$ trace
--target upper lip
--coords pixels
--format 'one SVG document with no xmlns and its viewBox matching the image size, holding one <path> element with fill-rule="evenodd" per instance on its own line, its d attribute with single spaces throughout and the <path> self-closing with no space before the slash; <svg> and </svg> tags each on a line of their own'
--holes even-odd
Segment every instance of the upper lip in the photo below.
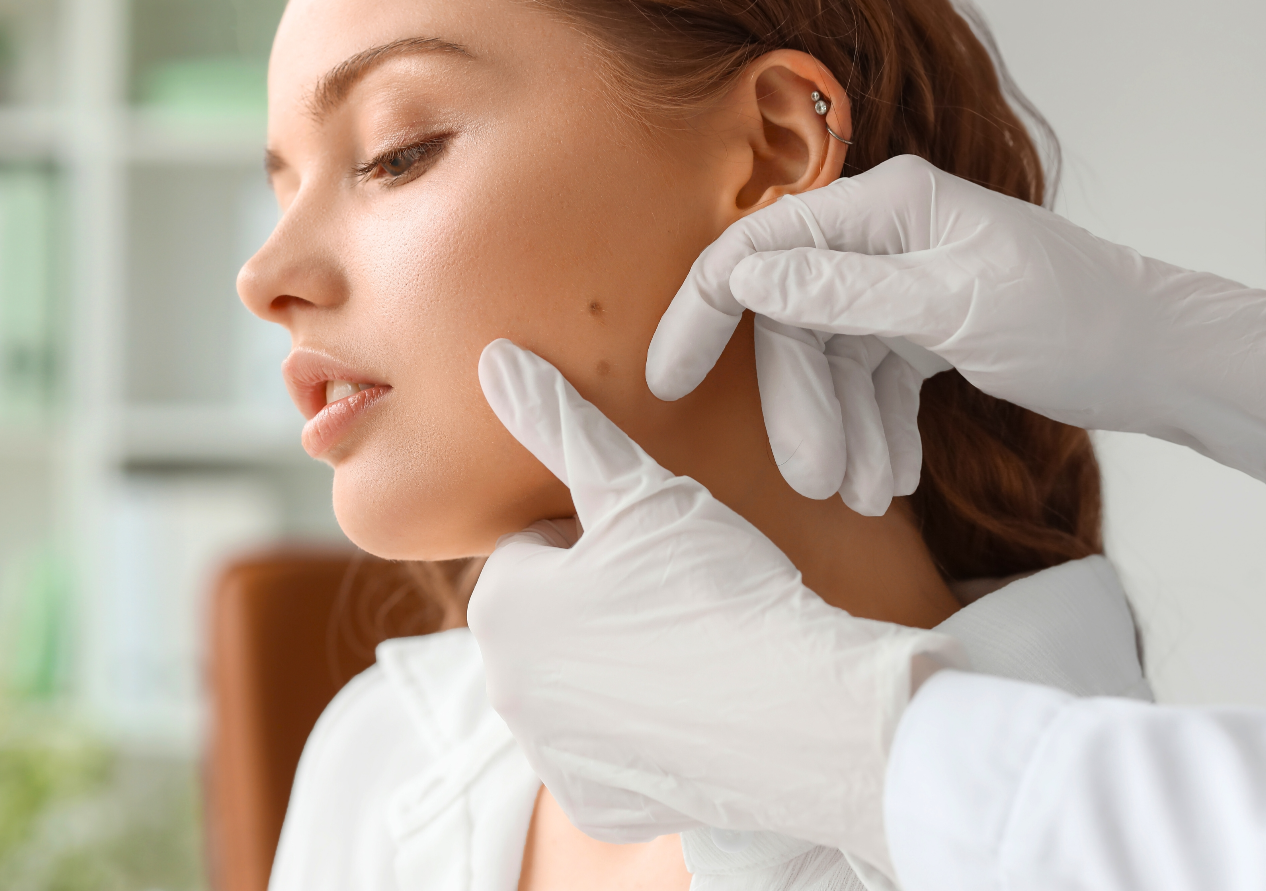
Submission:
<svg viewBox="0 0 1266 891">
<path fill-rule="evenodd" d="M 382 381 L 355 369 L 327 354 L 310 348 L 295 348 L 282 364 L 283 377 L 291 397 L 306 419 L 310 420 L 326 406 L 326 383 L 330 381 L 342 381 L 371 386 L 389 386 Z"/>
</svg>

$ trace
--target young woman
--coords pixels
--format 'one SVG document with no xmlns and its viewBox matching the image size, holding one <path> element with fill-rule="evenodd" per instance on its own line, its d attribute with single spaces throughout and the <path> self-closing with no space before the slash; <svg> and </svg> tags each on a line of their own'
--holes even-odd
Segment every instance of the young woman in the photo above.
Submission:
<svg viewBox="0 0 1266 891">
<path fill-rule="evenodd" d="M 668 469 L 695 478 L 780 547 L 823 601 L 855 615 L 957 633 L 982 667 L 1099 693 L 1145 694 L 1124 597 L 1100 553 L 1098 474 L 1086 434 L 982 395 L 953 372 L 932 377 L 922 389 L 923 477 L 919 489 L 877 518 L 858 515 L 837 498 L 809 500 L 788 487 L 768 450 L 754 368 L 750 318 L 701 387 L 676 403 L 659 402 L 645 386 L 645 353 L 658 321 L 697 255 L 731 223 L 785 195 L 803 193 L 907 152 L 996 190 L 1040 203 L 1044 187 L 1038 152 L 1005 97 L 989 53 L 946 0 L 291 0 L 277 37 L 271 65 L 268 170 L 284 212 L 277 230 L 239 277 L 241 298 L 259 317 L 287 326 L 295 343 L 284 374 L 307 423 L 304 448 L 335 468 L 334 505 L 343 530 L 366 551 L 395 560 L 443 560 L 489 554 L 499 536 L 573 513 L 567 488 L 511 437 L 488 408 L 476 375 L 482 348 L 503 336 L 551 361 L 576 388 Z M 344 690 L 315 730 L 300 768 L 274 875 L 274 888 L 684 888 L 773 888 L 846 888 L 857 881 L 840 853 L 773 836 L 735 853 L 702 835 L 638 845 L 604 845 L 574 830 L 535 777 L 484 697 L 479 654 L 465 629 L 383 645 L 379 665 Z M 448 626 L 461 625 L 464 589 L 448 591 Z M 1111 654 L 1087 674 L 1085 655 L 1094 646 Z"/>
</svg>

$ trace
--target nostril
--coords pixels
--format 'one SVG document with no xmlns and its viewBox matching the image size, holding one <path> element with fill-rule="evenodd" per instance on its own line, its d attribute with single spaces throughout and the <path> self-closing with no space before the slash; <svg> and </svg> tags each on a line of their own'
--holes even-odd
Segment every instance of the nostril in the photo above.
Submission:
<svg viewBox="0 0 1266 891">
<path fill-rule="evenodd" d="M 282 295 L 273 299 L 269 305 L 269 311 L 273 314 L 283 314 L 292 309 L 300 305 L 310 305 L 309 302 L 301 298 L 289 295 Z"/>
</svg>

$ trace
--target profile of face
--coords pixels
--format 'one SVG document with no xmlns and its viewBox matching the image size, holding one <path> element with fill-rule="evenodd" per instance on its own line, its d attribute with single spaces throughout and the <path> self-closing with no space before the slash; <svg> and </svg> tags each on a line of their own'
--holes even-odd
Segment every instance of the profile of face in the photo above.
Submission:
<svg viewBox="0 0 1266 891">
<path fill-rule="evenodd" d="M 572 513 L 567 489 L 517 443 L 493 416 L 478 385 L 477 360 L 486 344 L 503 336 L 553 362 L 575 386 L 664 465 L 715 486 L 743 486 L 754 455 L 766 456 L 749 331 L 744 327 L 703 387 L 676 404 L 655 400 L 643 380 L 647 347 L 664 310 L 699 252 L 733 221 L 785 194 L 825 185 L 839 176 L 846 148 L 825 131 L 852 132 L 844 90 L 812 57 L 785 49 L 759 58 L 722 94 L 685 116 L 638 118 L 615 92 L 592 40 L 572 23 L 521 0 L 291 0 L 276 38 L 269 73 L 269 168 L 284 215 L 272 237 L 239 274 L 239 294 L 253 312 L 290 330 L 294 350 L 285 367 L 291 393 L 308 419 L 303 442 L 310 453 L 334 466 L 334 507 L 343 530 L 366 551 L 395 559 L 437 559 L 489 553 L 498 537 L 539 519 Z M 809 96 L 816 89 L 838 99 L 823 122 Z"/>
</svg>

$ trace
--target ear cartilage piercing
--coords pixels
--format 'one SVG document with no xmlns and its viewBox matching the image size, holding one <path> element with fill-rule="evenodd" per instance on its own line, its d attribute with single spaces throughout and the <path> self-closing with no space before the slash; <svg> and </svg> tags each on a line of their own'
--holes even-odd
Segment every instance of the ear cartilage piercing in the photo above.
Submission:
<svg viewBox="0 0 1266 891">
<path fill-rule="evenodd" d="M 847 145 L 852 146 L 853 142 L 835 133 L 830 126 L 825 120 L 825 116 L 828 112 L 830 108 L 830 102 L 823 97 L 821 93 L 817 91 L 813 91 L 810 98 L 814 103 L 814 110 L 818 115 L 823 116 L 828 134 L 837 140 Z"/>
</svg>

